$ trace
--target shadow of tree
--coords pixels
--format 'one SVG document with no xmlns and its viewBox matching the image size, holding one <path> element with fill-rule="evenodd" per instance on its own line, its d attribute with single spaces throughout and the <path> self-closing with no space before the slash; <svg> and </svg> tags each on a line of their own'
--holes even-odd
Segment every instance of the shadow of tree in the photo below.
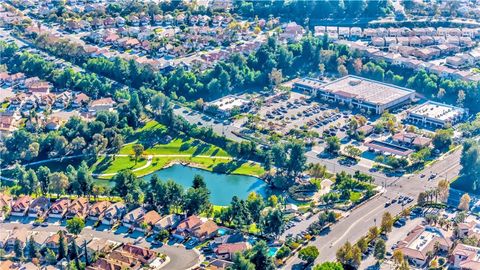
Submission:
<svg viewBox="0 0 480 270">
<path fill-rule="evenodd" d="M 101 173 L 107 169 L 111 164 L 113 161 L 113 157 L 109 156 L 107 157 L 106 157 L 99 163 L 98 163 L 93 172 L 94 173 Z"/>
</svg>

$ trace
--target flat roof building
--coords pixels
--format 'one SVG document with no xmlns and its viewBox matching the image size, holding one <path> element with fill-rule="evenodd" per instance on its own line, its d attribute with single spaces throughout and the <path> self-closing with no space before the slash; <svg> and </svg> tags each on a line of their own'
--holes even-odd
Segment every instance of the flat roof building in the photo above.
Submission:
<svg viewBox="0 0 480 270">
<path fill-rule="evenodd" d="M 236 108 L 237 108 L 242 111 L 246 110 L 251 106 L 252 102 L 249 100 L 232 95 L 228 95 L 224 97 L 223 97 L 211 102 L 207 103 L 207 107 L 214 107 L 217 109 L 218 113 L 222 114 L 224 116 L 230 116 L 232 111 Z"/>
<path fill-rule="evenodd" d="M 465 109 L 458 107 L 454 106 L 431 101 L 428 101 L 411 109 L 407 111 L 407 121 L 412 123 L 426 126 L 439 127 L 444 127 L 458 123 L 467 113 Z"/>
<path fill-rule="evenodd" d="M 352 105 L 358 108 L 362 108 L 369 111 L 379 114 L 398 105 L 413 101 L 415 97 L 415 91 L 413 90 L 401 87 L 391 84 L 384 83 L 356 76 L 349 75 L 325 84 L 318 80 L 309 78 L 305 78 L 295 83 L 294 88 L 301 91 L 305 91 L 325 99 Z"/>
<path fill-rule="evenodd" d="M 404 240 L 399 241 L 397 249 L 401 251 L 408 260 L 418 266 L 422 266 L 428 261 L 430 252 L 434 252 L 436 243 L 441 251 L 445 251 L 449 250 L 451 243 L 449 239 L 444 235 L 443 231 L 437 228 L 428 226 L 426 227 L 419 225 L 409 233 Z"/>
</svg>

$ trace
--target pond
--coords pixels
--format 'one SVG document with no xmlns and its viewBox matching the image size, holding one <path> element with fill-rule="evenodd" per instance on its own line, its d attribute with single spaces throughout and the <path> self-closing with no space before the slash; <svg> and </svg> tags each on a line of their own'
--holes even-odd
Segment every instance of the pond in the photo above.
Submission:
<svg viewBox="0 0 480 270">
<path fill-rule="evenodd" d="M 191 187 L 194 176 L 198 174 L 204 178 L 207 186 L 211 193 L 210 199 L 212 204 L 223 206 L 229 205 L 233 196 L 237 196 L 241 199 L 246 199 L 251 192 L 255 192 L 263 196 L 267 196 L 268 187 L 266 183 L 260 179 L 256 177 L 242 175 L 220 174 L 208 171 L 181 165 L 174 165 L 168 168 L 160 170 L 152 174 L 142 177 L 148 181 L 154 174 L 164 181 L 170 179 L 180 184 L 186 188 Z"/>
</svg>

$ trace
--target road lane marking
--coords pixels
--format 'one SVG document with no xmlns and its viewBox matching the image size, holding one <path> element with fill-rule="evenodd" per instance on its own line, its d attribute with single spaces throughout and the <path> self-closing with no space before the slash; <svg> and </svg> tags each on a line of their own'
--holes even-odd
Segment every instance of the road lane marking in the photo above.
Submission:
<svg viewBox="0 0 480 270">
<path fill-rule="evenodd" d="M 333 242 L 332 241 L 332 246 L 335 245 L 347 235 L 352 229 L 354 227 L 361 221 L 363 220 L 361 219 L 359 219 L 353 223 L 352 224 L 347 230 L 345 230 L 343 234 Z M 365 216 L 369 216 L 374 212 L 378 210 L 379 208 L 383 208 L 384 207 L 383 205 L 379 205 L 366 214 L 362 215 Z M 364 221 L 365 223 L 365 220 Z"/>
</svg>

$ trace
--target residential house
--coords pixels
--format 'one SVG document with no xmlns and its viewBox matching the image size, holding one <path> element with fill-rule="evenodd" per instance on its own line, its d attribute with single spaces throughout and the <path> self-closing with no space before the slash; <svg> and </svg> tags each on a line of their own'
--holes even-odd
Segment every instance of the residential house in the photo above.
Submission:
<svg viewBox="0 0 480 270">
<path fill-rule="evenodd" d="M 8 86 L 12 86 L 25 83 L 24 82 L 26 77 L 25 74 L 19 72 L 14 74 L 13 74 L 8 77 L 5 81 L 5 84 Z"/>
<path fill-rule="evenodd" d="M 123 17 L 116 17 L 115 19 L 115 23 L 117 27 L 123 27 L 125 25 L 126 21 Z"/>
<path fill-rule="evenodd" d="M 304 31 L 303 27 L 299 25 L 294 22 L 290 22 L 285 26 L 284 30 L 280 35 L 280 39 L 286 40 L 289 41 L 298 41 L 302 36 L 303 38 Z"/>
<path fill-rule="evenodd" d="M 439 247 L 439 251 L 448 251 L 451 245 L 450 241 L 445 235 L 443 231 L 435 227 L 425 226 L 418 225 L 407 235 L 405 239 L 400 241 L 398 244 L 397 250 L 400 250 L 409 261 L 418 266 L 422 266 L 426 264 L 429 258 L 429 254 L 434 251 L 435 247 Z"/>
<path fill-rule="evenodd" d="M 136 225 L 135 230 L 142 232 L 148 231 L 150 229 L 161 219 L 161 215 L 156 212 L 155 210 L 151 210 L 140 217 L 136 221 Z"/>
<path fill-rule="evenodd" d="M 24 248 L 26 244 L 29 237 L 30 233 L 26 228 L 22 227 L 20 228 L 16 228 L 12 230 L 8 237 L 5 245 L 6 249 L 13 249 L 14 246 L 16 241 L 18 241 L 22 249 Z"/>
<path fill-rule="evenodd" d="M 193 216 L 188 217 L 180 222 L 176 228 L 172 236 L 176 236 L 177 238 L 184 239 L 187 235 L 193 231 L 195 227 L 197 227 L 203 223 L 201 219 L 197 216 L 195 215 L 191 215 Z"/>
<path fill-rule="evenodd" d="M 71 201 L 67 198 L 59 198 L 61 199 L 57 199 L 52 205 L 49 212 L 49 217 L 52 218 L 63 218 L 67 211 L 70 205 Z"/>
<path fill-rule="evenodd" d="M 108 201 L 101 201 L 94 203 L 90 208 L 88 214 L 88 218 L 92 220 L 100 220 L 105 212 L 111 205 L 112 204 Z"/>
<path fill-rule="evenodd" d="M 39 81 L 31 83 L 27 87 L 27 92 L 29 93 L 41 95 L 44 94 L 49 94 L 50 92 L 52 87 L 53 87 L 51 83 L 44 81 Z"/>
<path fill-rule="evenodd" d="M 159 230 L 166 229 L 168 230 L 175 227 L 175 225 L 179 223 L 181 219 L 179 215 L 173 214 L 169 214 L 171 215 L 164 216 L 158 221 L 155 223 L 154 228 L 159 231 Z"/>
<path fill-rule="evenodd" d="M 72 202 L 68 208 L 66 215 L 67 218 L 71 218 L 76 217 L 84 218 L 87 216 L 88 212 L 89 203 L 87 198 L 83 197 L 79 197 Z"/>
<path fill-rule="evenodd" d="M 89 257 L 93 257 L 94 253 L 101 254 L 107 254 L 119 246 L 120 246 L 121 243 L 104 238 L 94 238 L 86 245 L 87 251 L 87 253 Z"/>
<path fill-rule="evenodd" d="M 78 108 L 87 105 L 90 99 L 87 95 L 83 93 L 78 93 L 80 94 L 75 95 L 75 97 L 73 98 L 71 106 L 74 108 Z"/>
<path fill-rule="evenodd" d="M 14 216 L 25 216 L 29 208 L 32 199 L 30 196 L 26 195 L 22 195 L 16 200 L 12 206 L 11 215 Z"/>
<path fill-rule="evenodd" d="M 233 260 L 235 255 L 235 254 L 239 254 L 251 249 L 251 245 L 247 242 L 239 242 L 237 243 L 227 243 L 219 245 L 215 251 L 217 258 L 224 260 Z"/>
<path fill-rule="evenodd" d="M 15 130 L 17 129 L 17 121 L 13 115 L 13 114 L 6 113 L 4 112 L 5 113 L 0 113 L 0 131 L 2 131 L 6 133 L 11 133 Z"/>
<path fill-rule="evenodd" d="M 139 207 L 129 212 L 123 217 L 122 222 L 123 226 L 130 227 L 135 226 L 137 220 L 143 216 L 144 214 L 145 216 L 145 210 L 143 207 Z"/>
<path fill-rule="evenodd" d="M 28 216 L 34 218 L 42 217 L 46 215 L 48 212 L 50 208 L 51 204 L 49 199 L 45 197 L 39 197 L 35 199 L 34 199 L 30 205 L 28 212 Z"/>
<path fill-rule="evenodd" d="M 36 231 L 31 234 L 32 241 L 33 239 L 33 244 L 36 246 L 37 250 L 40 250 L 44 245 L 47 240 L 54 233 L 45 231 Z M 30 241 L 30 237 L 28 240 Z"/>
<path fill-rule="evenodd" d="M 118 202 L 109 206 L 105 211 L 103 215 L 102 222 L 102 224 L 107 225 L 112 225 L 118 221 L 122 219 L 123 216 L 126 212 L 126 206 L 122 202 Z"/>
<path fill-rule="evenodd" d="M 53 234 L 52 234 L 48 237 L 44 243 L 44 246 L 49 249 L 55 252 L 57 252 L 60 244 L 60 233 L 58 232 Z M 70 243 L 72 238 L 66 231 L 62 231 L 66 243 Z"/>
<path fill-rule="evenodd" d="M 102 98 L 100 99 L 94 100 L 90 102 L 89 109 L 89 111 L 96 113 L 103 111 L 112 111 L 116 103 L 115 102 L 112 98 Z"/>
<path fill-rule="evenodd" d="M 211 220 L 207 220 L 207 221 L 203 223 L 196 227 L 194 227 L 192 233 L 191 231 L 191 236 L 194 237 L 200 241 L 203 241 L 207 239 L 211 238 L 216 235 L 219 228 L 216 223 Z"/>
<path fill-rule="evenodd" d="M 416 50 L 413 52 L 413 56 L 425 61 L 430 60 L 440 55 L 441 51 L 437 49 L 429 47 L 425 48 L 420 48 Z"/>
<path fill-rule="evenodd" d="M 475 246 L 466 245 L 461 243 L 457 244 L 452 253 L 452 257 L 453 265 L 456 269 L 473 270 L 480 269 L 480 258 L 479 256 L 480 252 L 480 248 Z"/>
</svg>

